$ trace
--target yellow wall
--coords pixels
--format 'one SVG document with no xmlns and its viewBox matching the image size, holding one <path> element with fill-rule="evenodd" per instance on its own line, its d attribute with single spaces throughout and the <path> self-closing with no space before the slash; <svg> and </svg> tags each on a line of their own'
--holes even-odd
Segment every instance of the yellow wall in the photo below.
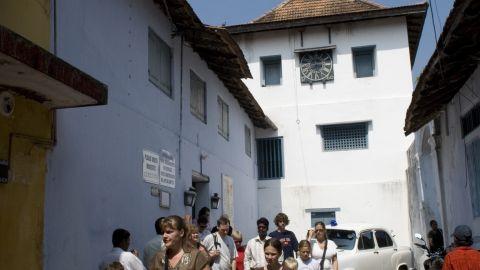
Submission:
<svg viewBox="0 0 480 270">
<path fill-rule="evenodd" d="M 0 0 L 0 25 L 4 26 L 12 30 L 28 39 L 47 50 L 50 50 L 50 0 Z"/>
<path fill-rule="evenodd" d="M 53 112 L 36 102 L 19 96 L 15 96 L 15 108 L 12 117 L 0 116 L 0 160 L 8 160 L 10 134 L 19 134 L 12 137 L 11 146 L 10 169 L 11 174 L 8 183 L 0 185 L 0 269 L 42 269 L 42 256 L 44 213 L 44 205 L 46 162 L 46 154 L 51 145 L 52 126 L 54 121 Z"/>
</svg>

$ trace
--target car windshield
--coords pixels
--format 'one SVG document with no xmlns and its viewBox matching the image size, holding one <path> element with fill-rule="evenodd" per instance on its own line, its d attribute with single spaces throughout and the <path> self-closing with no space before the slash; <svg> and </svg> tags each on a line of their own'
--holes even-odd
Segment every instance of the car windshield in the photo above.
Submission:
<svg viewBox="0 0 480 270">
<path fill-rule="evenodd" d="M 333 241 L 334 241 L 338 248 L 341 249 L 347 250 L 351 250 L 354 248 L 356 239 L 356 235 L 354 231 L 348 230 L 327 229 L 328 240 L 329 239 Z"/>
</svg>

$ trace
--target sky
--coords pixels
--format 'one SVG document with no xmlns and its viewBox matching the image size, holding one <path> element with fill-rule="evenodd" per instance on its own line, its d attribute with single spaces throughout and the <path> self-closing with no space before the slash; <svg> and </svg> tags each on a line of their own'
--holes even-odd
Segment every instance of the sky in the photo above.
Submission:
<svg viewBox="0 0 480 270">
<path fill-rule="evenodd" d="M 203 23 L 210 25 L 221 25 L 225 23 L 230 25 L 246 23 L 261 16 L 275 7 L 284 0 L 187 0 L 191 5 Z M 437 38 L 440 36 L 445 22 L 453 5 L 454 0 L 428 0 L 431 4 L 432 9 L 429 8 L 418 50 L 414 66 L 412 71 L 413 75 L 414 83 L 427 63 L 434 51 L 436 44 L 434 29 L 432 21 L 431 10 L 433 10 L 434 20 L 437 34 Z M 402 0 L 372 0 L 375 2 L 390 7 L 419 3 L 422 1 Z"/>
</svg>

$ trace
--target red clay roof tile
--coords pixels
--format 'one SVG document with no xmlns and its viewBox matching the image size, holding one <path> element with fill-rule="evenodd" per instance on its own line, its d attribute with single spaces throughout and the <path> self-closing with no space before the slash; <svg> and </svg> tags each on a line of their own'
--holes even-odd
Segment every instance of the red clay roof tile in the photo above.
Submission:
<svg viewBox="0 0 480 270">
<path fill-rule="evenodd" d="M 373 10 L 384 9 L 384 6 L 365 0 L 286 0 L 271 11 L 256 20 L 252 21 L 252 23 L 261 23 L 283 21 L 308 18 L 334 15 L 358 12 Z"/>
</svg>

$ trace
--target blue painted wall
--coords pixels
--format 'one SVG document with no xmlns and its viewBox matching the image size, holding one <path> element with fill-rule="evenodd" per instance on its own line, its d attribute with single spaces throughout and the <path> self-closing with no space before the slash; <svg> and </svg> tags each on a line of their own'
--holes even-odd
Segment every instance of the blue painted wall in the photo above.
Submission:
<svg viewBox="0 0 480 270">
<path fill-rule="evenodd" d="M 44 269 L 96 269 L 103 255 L 111 250 L 111 232 L 118 227 L 128 229 L 132 234 L 131 247 L 142 250 L 145 243 L 155 235 L 153 224 L 157 217 L 175 214 L 190 214 L 191 210 L 183 205 L 183 193 L 191 184 L 191 171 L 200 171 L 200 153 L 208 154 L 203 163 L 203 173 L 211 177 L 207 195 L 217 192 L 221 195 L 221 174 L 227 174 L 234 179 L 235 226 L 244 233 L 244 240 L 254 236 L 258 216 L 257 205 L 254 148 L 250 159 L 244 152 L 244 125 L 250 126 L 253 144 L 254 129 L 251 121 L 235 99 L 216 76 L 188 45 L 184 46 L 183 79 L 183 99 L 180 98 L 180 37 L 170 38 L 172 26 L 160 9 L 150 0 L 89 0 L 81 1 L 68 0 L 57 2 L 58 55 L 109 86 L 109 105 L 99 107 L 59 110 L 57 116 L 57 144 L 50 155 L 46 187 L 45 218 Z M 174 154 L 176 161 L 176 189 L 167 189 L 172 194 L 172 204 L 170 209 L 163 209 L 158 206 L 158 198 L 150 195 L 151 184 L 144 182 L 142 175 L 142 149 L 158 152 L 164 149 Z M 167 96 L 148 81 L 148 27 L 152 27 L 158 35 L 173 48 L 173 99 Z M 207 124 L 200 122 L 190 112 L 190 68 L 207 83 Z M 217 95 L 228 103 L 230 111 L 230 139 L 227 141 L 217 133 Z M 183 128 L 180 136 L 180 101 L 183 102 Z M 212 224 L 223 212 L 219 209 L 211 212 Z M 179 135 L 181 139 L 181 160 L 179 160 Z M 180 178 L 179 164 L 182 170 Z"/>
</svg>

